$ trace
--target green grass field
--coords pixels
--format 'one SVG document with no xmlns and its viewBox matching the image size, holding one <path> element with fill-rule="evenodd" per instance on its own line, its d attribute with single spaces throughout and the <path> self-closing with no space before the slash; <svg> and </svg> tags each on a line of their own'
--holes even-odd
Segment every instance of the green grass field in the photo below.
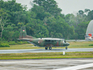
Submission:
<svg viewBox="0 0 93 70">
<path fill-rule="evenodd" d="M 70 43 L 69 48 L 93 48 L 93 46 L 88 46 L 92 44 L 93 44 L 93 41 L 87 41 L 83 42 L 68 42 Z"/>
<path fill-rule="evenodd" d="M 4 59 L 2 60 L 13 59 L 52 59 L 55 58 L 53 59 L 58 58 L 93 58 L 93 52 L 66 52 L 66 53 L 64 56 L 62 52 L 49 52 L 47 53 L 19 53 L 5 54 L 0 54 L 0 58 L 1 60 Z"/>
<path fill-rule="evenodd" d="M 93 58 L 93 52 L 66 52 L 66 54 L 65 55 L 61 55 L 64 53 L 60 52 L 47 52 L 45 53 L 19 53 L 5 54 L 0 54 L 0 58 L 1 60 L 10 59 L 45 59 L 58 58 Z M 0 47 L 0 49 L 44 49 L 44 47 L 35 47 L 31 44 L 24 44 L 22 45 L 10 45 L 10 47 Z M 92 46 L 88 46 L 92 44 L 93 45 L 93 42 L 69 42 L 70 44 L 70 46 L 68 46 L 68 50 L 70 48 L 93 48 L 93 46 Z M 61 49 L 63 48 L 61 47 L 57 47 L 56 49 L 60 48 Z"/>
<path fill-rule="evenodd" d="M 10 47 L 0 47 L 0 49 L 44 49 L 44 47 L 37 47 L 31 44 L 23 44 L 21 45 L 10 45 Z M 91 44 L 93 44 L 93 42 L 91 41 L 89 42 L 68 42 L 71 44 L 67 47 L 70 48 L 93 48 L 93 46 L 88 46 Z M 65 47 L 57 47 L 56 48 L 60 48 L 60 49 Z M 52 47 L 54 48 L 56 47 L 54 47 Z"/>
</svg>

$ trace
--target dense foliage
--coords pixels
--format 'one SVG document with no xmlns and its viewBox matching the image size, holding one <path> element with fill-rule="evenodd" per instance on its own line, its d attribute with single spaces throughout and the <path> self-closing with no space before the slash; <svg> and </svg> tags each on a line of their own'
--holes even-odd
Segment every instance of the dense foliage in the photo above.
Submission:
<svg viewBox="0 0 93 70">
<path fill-rule="evenodd" d="M 66 14 L 68 15 L 61 14 L 62 10 L 63 9 L 58 8 L 58 6 L 55 0 L 34 0 L 31 4 L 33 7 L 31 9 L 27 10 L 27 6 L 23 6 L 19 3 L 16 3 L 16 0 L 6 1 L 0 0 L 0 32 L 1 38 L 0 40 L 13 41 L 17 41 L 18 36 L 19 38 L 20 31 L 20 27 L 22 26 L 26 26 L 27 34 L 30 35 L 34 36 L 35 37 L 53 37 L 69 39 L 84 39 L 84 37 L 88 23 L 89 23 L 89 21 L 93 19 L 93 10 L 87 9 L 84 10 L 86 11 L 80 10 L 78 11 L 76 15 L 72 14 Z"/>
</svg>

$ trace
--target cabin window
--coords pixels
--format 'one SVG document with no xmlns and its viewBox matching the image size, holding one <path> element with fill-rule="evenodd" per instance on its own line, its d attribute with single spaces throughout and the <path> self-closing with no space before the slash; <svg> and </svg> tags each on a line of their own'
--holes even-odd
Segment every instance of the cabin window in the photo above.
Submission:
<svg viewBox="0 0 93 70">
<path fill-rule="evenodd" d="M 45 42 L 55 42 L 55 40 L 45 40 Z"/>
<path fill-rule="evenodd" d="M 51 40 L 51 42 L 54 42 L 54 40 Z"/>
<path fill-rule="evenodd" d="M 50 42 L 50 40 L 45 40 L 45 42 Z"/>
</svg>

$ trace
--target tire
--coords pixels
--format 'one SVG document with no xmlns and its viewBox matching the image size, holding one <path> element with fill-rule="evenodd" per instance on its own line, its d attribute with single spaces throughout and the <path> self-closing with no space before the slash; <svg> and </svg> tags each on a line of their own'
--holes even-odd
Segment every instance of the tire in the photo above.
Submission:
<svg viewBox="0 0 93 70">
<path fill-rule="evenodd" d="M 49 47 L 45 47 L 45 50 L 49 49 L 47 48 Z"/>
<path fill-rule="evenodd" d="M 52 47 L 49 47 L 49 50 L 52 50 Z"/>
</svg>

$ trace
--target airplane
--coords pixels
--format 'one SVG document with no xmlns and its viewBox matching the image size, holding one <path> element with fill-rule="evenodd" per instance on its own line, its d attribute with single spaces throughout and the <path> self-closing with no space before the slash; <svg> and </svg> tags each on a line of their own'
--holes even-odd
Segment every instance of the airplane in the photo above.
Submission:
<svg viewBox="0 0 93 70">
<path fill-rule="evenodd" d="M 35 46 L 41 47 L 45 47 L 45 49 L 46 51 L 49 47 L 49 50 L 52 50 L 52 47 L 65 47 L 66 51 L 68 49 L 67 46 L 69 46 L 69 43 L 64 40 L 65 39 L 55 38 L 36 38 L 32 36 L 27 35 L 25 27 L 21 27 L 19 39 L 18 37 L 18 40 L 27 41 Z"/>
<path fill-rule="evenodd" d="M 86 41 L 93 41 L 93 20 L 91 20 L 88 25 L 87 28 L 85 38 Z"/>
</svg>

